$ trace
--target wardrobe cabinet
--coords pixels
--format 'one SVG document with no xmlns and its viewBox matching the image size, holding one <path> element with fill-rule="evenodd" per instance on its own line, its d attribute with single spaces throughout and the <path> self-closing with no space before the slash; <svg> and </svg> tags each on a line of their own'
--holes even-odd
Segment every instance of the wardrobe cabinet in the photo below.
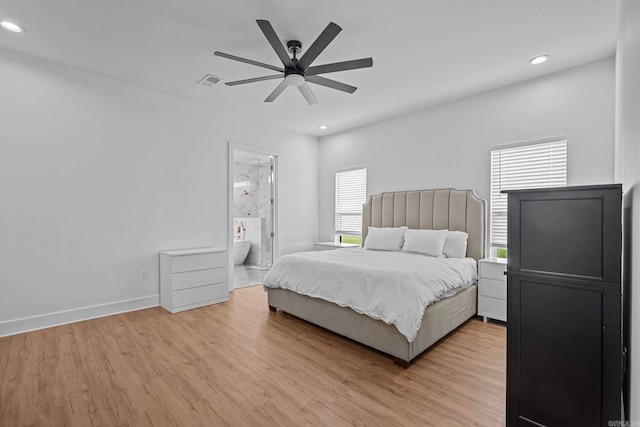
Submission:
<svg viewBox="0 0 640 427">
<path fill-rule="evenodd" d="M 607 426 L 609 421 L 621 420 L 621 383 L 622 379 L 621 310 L 621 215 L 622 193 L 620 184 L 513 191 L 506 191 L 508 198 L 507 325 L 507 426 Z"/>
</svg>

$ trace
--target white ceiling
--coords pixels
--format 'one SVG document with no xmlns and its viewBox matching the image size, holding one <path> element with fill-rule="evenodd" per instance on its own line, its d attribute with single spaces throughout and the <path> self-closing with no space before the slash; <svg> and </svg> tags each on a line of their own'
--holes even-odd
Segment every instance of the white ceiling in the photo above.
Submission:
<svg viewBox="0 0 640 427">
<path fill-rule="evenodd" d="M 615 53 L 617 4 L 614 0 L 377 0 L 54 0 L 3 0 L 0 4 L 0 20 L 13 20 L 28 29 L 23 35 L 0 31 L 0 46 L 143 87 L 217 107 L 249 118 L 312 135 L 322 136 L 607 57 Z M 297 90 L 288 87 L 273 104 L 262 102 L 280 81 L 273 80 L 232 87 L 219 83 L 209 88 L 195 84 L 208 73 L 229 81 L 274 74 L 269 70 L 214 56 L 216 50 L 278 66 L 282 65 L 256 23 L 255 19 L 268 19 L 282 41 L 297 39 L 307 48 L 331 20 L 344 29 L 312 65 L 317 65 L 373 56 L 374 67 L 323 75 L 359 87 L 353 95 L 311 84 L 319 103 L 310 107 Z M 540 66 L 530 66 L 527 61 L 538 54 L 551 54 L 551 60 Z M 326 124 L 330 129 L 320 131 L 319 124 Z"/>
</svg>

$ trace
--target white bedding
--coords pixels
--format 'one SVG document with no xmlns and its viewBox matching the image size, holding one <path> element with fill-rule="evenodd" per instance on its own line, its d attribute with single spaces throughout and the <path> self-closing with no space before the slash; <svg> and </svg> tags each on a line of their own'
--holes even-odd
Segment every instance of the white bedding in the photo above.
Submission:
<svg viewBox="0 0 640 427">
<path fill-rule="evenodd" d="M 439 299 L 449 295 L 453 289 L 466 287 L 474 283 L 477 277 L 476 261 L 471 258 L 437 258 L 399 251 L 376 251 L 359 248 L 344 248 L 333 250 L 297 253 L 284 256 L 275 263 L 265 278 L 264 285 L 266 291 L 270 288 L 281 288 L 305 295 L 326 300 L 393 325 L 411 342 L 415 340 L 426 307 Z"/>
</svg>

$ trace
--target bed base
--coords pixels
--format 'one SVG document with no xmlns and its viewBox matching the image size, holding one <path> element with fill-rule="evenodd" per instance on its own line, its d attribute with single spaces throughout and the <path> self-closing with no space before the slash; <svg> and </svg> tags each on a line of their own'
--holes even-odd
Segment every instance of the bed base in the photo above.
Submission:
<svg viewBox="0 0 640 427">
<path fill-rule="evenodd" d="M 453 296 L 437 302 L 427 307 L 416 339 L 411 344 L 394 326 L 358 313 L 349 308 L 343 307 L 320 299 L 298 294 L 279 288 L 268 288 L 268 304 L 271 311 L 280 310 L 385 353 L 391 355 L 395 364 L 407 369 L 412 360 L 424 351 L 477 313 L 477 285 L 472 285 Z"/>
</svg>

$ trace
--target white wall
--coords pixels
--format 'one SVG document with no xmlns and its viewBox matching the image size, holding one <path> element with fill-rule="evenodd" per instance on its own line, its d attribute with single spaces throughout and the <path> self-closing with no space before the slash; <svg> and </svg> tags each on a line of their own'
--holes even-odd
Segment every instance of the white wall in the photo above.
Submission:
<svg viewBox="0 0 640 427">
<path fill-rule="evenodd" d="M 640 82 L 638 78 L 640 74 L 640 3 L 636 0 L 621 0 L 619 12 L 619 32 L 616 61 L 616 181 L 623 183 L 624 205 L 624 258 L 625 306 L 630 317 L 627 327 L 630 325 L 635 329 L 629 330 L 625 334 L 630 341 L 630 395 L 628 400 L 630 404 L 630 419 L 640 424 L 640 270 L 640 198 L 638 194 L 640 182 Z"/>
<path fill-rule="evenodd" d="M 159 304 L 158 251 L 168 249 L 228 245 L 228 140 L 279 151 L 280 254 L 311 248 L 318 235 L 318 139 L 246 120 L 230 113 L 2 49 L 0 52 L 0 247 L 0 335 L 86 317 Z M 148 269 L 148 280 L 139 279 L 139 270 Z"/>
<path fill-rule="evenodd" d="M 608 59 L 499 89 L 338 134 L 321 138 L 320 152 L 320 237 L 324 240 L 333 240 L 334 173 L 338 170 L 355 166 L 367 166 L 369 195 L 387 191 L 452 187 L 460 189 L 472 188 L 482 197 L 488 199 L 490 193 L 489 172 L 490 167 L 489 148 L 496 145 L 562 135 L 568 136 L 568 185 L 611 183 L 614 177 L 614 59 Z"/>
</svg>

